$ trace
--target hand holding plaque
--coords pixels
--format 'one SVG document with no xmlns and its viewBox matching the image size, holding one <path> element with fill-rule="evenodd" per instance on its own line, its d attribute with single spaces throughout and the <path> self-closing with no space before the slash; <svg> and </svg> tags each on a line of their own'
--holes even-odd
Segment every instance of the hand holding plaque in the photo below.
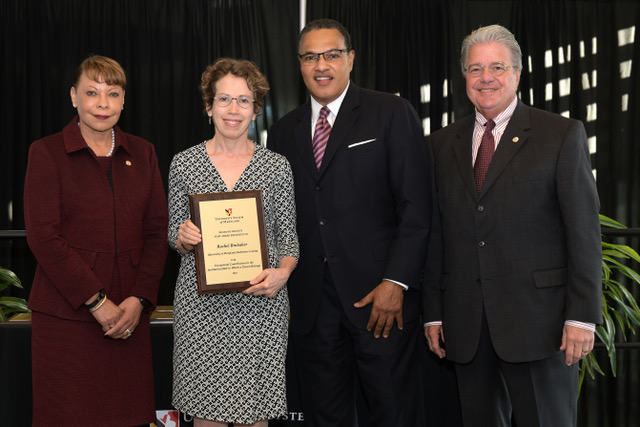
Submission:
<svg viewBox="0 0 640 427">
<path fill-rule="evenodd" d="M 268 258 L 261 190 L 249 191 L 189 195 L 192 222 L 200 229 L 202 241 L 194 247 L 198 288 L 199 293 L 207 293 L 244 290 L 250 286 L 249 282 L 268 267 Z"/>
</svg>

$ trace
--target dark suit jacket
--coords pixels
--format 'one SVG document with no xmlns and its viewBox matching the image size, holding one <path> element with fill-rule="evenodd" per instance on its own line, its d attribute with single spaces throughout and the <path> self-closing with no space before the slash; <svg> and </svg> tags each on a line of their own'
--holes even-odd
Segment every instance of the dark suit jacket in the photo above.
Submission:
<svg viewBox="0 0 640 427">
<path fill-rule="evenodd" d="M 398 96 L 362 89 L 351 83 L 335 121 L 320 170 L 316 169 L 312 151 L 310 102 L 289 113 L 271 128 L 268 140 L 269 148 L 286 156 L 292 167 L 295 185 L 298 231 L 301 253 L 299 262 L 288 283 L 291 306 L 291 327 L 294 332 L 305 333 L 312 327 L 323 281 L 323 265 L 326 258 L 344 310 L 354 325 L 365 328 L 372 308 L 354 309 L 353 304 L 365 296 L 385 278 L 401 282 L 411 287 L 404 295 L 403 317 L 407 321 L 416 319 L 420 312 L 421 258 L 425 255 L 430 219 L 430 188 L 426 144 L 417 115 L 408 102 Z"/>
<path fill-rule="evenodd" d="M 101 289 L 109 296 L 114 263 L 117 256 L 123 298 L 130 296 L 144 297 L 155 305 L 158 288 L 163 272 L 167 248 L 166 237 L 168 218 L 166 199 L 153 145 L 142 139 L 122 132 L 115 127 L 116 147 L 113 157 L 112 170 L 113 193 L 105 171 L 90 151 L 79 131 L 77 115 L 62 131 L 31 144 L 24 191 L 25 221 L 28 243 L 38 262 L 29 302 L 30 309 L 66 319 L 95 322 L 94 318 L 83 306 L 84 302 Z"/>
<path fill-rule="evenodd" d="M 499 356 L 510 363 L 544 359 L 558 352 L 564 321 L 573 320 L 594 323 L 601 323 L 601 240 L 598 214 L 599 201 L 590 163 L 585 131 L 581 122 L 528 107 L 520 102 L 499 142 L 480 195 L 476 194 L 472 163 L 472 138 L 475 116 L 466 117 L 432 135 L 430 145 L 433 154 L 437 200 L 434 225 L 425 274 L 424 322 L 442 320 L 448 358 L 459 363 L 471 361 L 478 345 L 483 303 L 493 344 Z"/>
</svg>

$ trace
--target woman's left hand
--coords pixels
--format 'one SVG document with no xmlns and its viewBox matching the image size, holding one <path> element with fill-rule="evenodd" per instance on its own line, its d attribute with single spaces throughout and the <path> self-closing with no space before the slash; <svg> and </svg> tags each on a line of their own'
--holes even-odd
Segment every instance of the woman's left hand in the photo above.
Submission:
<svg viewBox="0 0 640 427">
<path fill-rule="evenodd" d="M 290 273 L 287 269 L 281 268 L 270 268 L 264 270 L 250 282 L 252 286 L 243 291 L 244 294 L 263 295 L 271 298 L 275 297 L 278 292 L 285 284 L 289 277 Z"/>
<path fill-rule="evenodd" d="M 119 320 L 109 331 L 105 333 L 105 336 L 115 339 L 127 339 L 133 334 L 139 322 L 139 319 L 143 309 L 139 299 L 132 296 L 125 299 L 119 306 L 123 313 Z"/>
</svg>

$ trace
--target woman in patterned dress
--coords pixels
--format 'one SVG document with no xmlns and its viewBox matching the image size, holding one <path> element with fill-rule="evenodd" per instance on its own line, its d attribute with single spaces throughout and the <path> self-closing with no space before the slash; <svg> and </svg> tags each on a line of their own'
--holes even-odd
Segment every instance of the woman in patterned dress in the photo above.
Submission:
<svg viewBox="0 0 640 427">
<path fill-rule="evenodd" d="M 206 111 L 215 128 L 214 137 L 176 155 L 171 164 L 169 178 L 169 221 L 168 238 L 170 246 L 181 254 L 181 263 L 174 296 L 174 369 L 173 404 L 179 410 L 194 417 L 194 426 L 225 426 L 229 423 L 266 427 L 269 420 L 286 414 L 285 362 L 288 327 L 288 298 L 285 284 L 296 265 L 299 251 L 296 230 L 292 172 L 285 158 L 248 139 L 248 129 L 259 111 L 269 87 L 267 81 L 254 64 L 248 61 L 221 58 L 204 71 L 200 87 Z M 252 286 L 244 291 L 204 294 L 198 294 L 193 248 L 201 239 L 200 231 L 190 220 L 188 195 L 193 194 L 250 190 L 262 190 L 269 262 L 269 266 L 250 282 Z"/>
</svg>

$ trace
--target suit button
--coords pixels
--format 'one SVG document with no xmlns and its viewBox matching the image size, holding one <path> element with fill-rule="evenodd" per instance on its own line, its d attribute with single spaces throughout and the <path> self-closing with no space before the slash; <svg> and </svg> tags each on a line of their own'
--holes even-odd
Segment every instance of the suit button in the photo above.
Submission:
<svg viewBox="0 0 640 427">
<path fill-rule="evenodd" d="M 485 209 L 484 206 L 478 206 L 477 209 L 477 211 L 482 212 L 484 212 Z"/>
<path fill-rule="evenodd" d="M 315 188 L 316 191 L 320 191 L 322 190 L 322 186 L 321 185 L 317 185 Z"/>
<path fill-rule="evenodd" d="M 322 226 L 326 225 L 326 221 L 325 219 L 321 219 L 319 222 L 319 225 Z"/>
<path fill-rule="evenodd" d="M 483 247 L 485 246 L 485 242 L 483 241 L 481 241 L 478 243 L 479 247 Z"/>
</svg>

